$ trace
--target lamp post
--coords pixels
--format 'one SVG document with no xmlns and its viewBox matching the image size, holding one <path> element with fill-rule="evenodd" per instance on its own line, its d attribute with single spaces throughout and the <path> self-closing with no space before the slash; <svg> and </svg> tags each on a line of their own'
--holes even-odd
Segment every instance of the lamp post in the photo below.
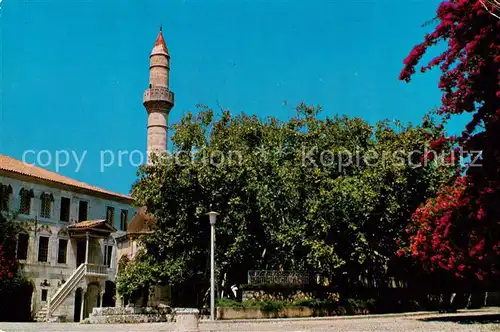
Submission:
<svg viewBox="0 0 500 332">
<path fill-rule="evenodd" d="M 206 213 L 209 217 L 211 229 L 211 273 L 210 296 L 210 303 L 211 321 L 215 320 L 215 259 L 214 255 L 215 237 L 215 227 L 216 219 L 219 213 L 211 211 L 213 212 Z"/>
</svg>

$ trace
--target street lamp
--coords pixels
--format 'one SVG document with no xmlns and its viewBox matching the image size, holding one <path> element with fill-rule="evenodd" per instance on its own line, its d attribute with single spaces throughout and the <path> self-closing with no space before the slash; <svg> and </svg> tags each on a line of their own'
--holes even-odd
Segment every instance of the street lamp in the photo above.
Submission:
<svg viewBox="0 0 500 332">
<path fill-rule="evenodd" d="M 219 213 L 211 211 L 213 212 L 206 213 L 209 217 L 211 228 L 211 275 L 210 296 L 211 308 L 210 306 L 211 312 L 211 321 L 215 320 L 215 259 L 214 255 L 215 237 L 215 227 L 216 219 Z"/>
</svg>

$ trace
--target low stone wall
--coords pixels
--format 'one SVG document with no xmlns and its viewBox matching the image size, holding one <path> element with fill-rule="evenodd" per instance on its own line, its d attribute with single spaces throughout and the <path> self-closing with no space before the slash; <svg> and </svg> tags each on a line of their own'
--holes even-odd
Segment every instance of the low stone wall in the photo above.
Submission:
<svg viewBox="0 0 500 332">
<path fill-rule="evenodd" d="M 260 309 L 256 308 L 217 308 L 217 319 L 223 320 L 242 319 L 254 319 L 277 318 L 293 318 L 302 317 L 325 316 L 329 313 L 321 311 L 312 309 L 308 307 L 289 307 L 281 309 L 279 312 L 266 312 Z"/>
<path fill-rule="evenodd" d="M 113 324 L 136 323 L 172 322 L 174 321 L 174 315 L 170 307 L 148 307 L 144 308 L 124 307 L 107 307 L 103 308 L 94 308 L 90 316 L 82 323 L 95 324 Z"/>
</svg>

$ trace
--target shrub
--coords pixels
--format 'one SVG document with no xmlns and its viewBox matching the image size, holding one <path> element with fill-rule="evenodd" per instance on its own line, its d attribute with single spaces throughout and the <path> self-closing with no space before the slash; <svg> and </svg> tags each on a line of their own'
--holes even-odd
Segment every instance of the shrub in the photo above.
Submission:
<svg viewBox="0 0 500 332">
<path fill-rule="evenodd" d="M 243 307 L 243 303 L 232 299 L 224 298 L 219 298 L 221 299 L 217 299 L 216 303 L 217 307 L 228 308 L 238 308 Z"/>
<path fill-rule="evenodd" d="M 282 301 L 270 300 L 269 301 L 265 301 L 261 302 L 261 308 L 264 312 L 269 313 L 276 313 L 282 310 L 286 305 L 286 303 Z"/>
</svg>

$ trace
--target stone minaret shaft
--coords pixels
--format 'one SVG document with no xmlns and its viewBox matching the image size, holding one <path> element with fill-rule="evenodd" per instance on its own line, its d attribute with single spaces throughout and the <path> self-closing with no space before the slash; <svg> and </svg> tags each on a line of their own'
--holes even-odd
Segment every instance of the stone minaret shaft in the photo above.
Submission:
<svg viewBox="0 0 500 332">
<path fill-rule="evenodd" d="M 149 87 L 144 93 L 143 100 L 143 104 L 146 109 L 148 114 L 147 137 L 147 142 L 148 164 L 150 163 L 150 154 L 153 153 L 161 154 L 167 151 L 168 123 L 168 116 L 170 111 L 174 105 L 174 94 L 169 89 L 170 56 L 161 29 L 159 33 L 152 51 L 150 55 L 150 68 Z"/>
</svg>

